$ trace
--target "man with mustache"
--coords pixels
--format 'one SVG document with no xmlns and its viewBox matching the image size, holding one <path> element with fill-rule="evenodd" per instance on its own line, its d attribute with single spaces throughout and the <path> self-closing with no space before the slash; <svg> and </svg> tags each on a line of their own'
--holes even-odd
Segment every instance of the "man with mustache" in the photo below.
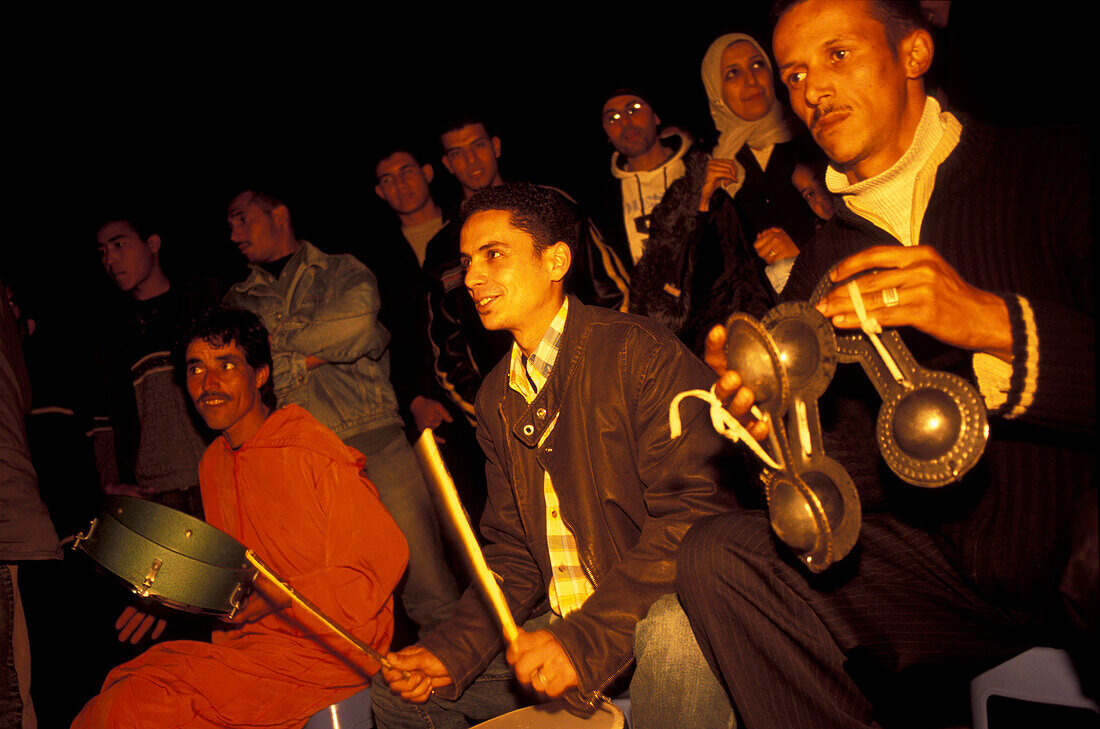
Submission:
<svg viewBox="0 0 1100 729">
<path fill-rule="evenodd" d="M 401 534 L 364 473 L 364 458 L 301 408 L 293 404 L 273 411 L 270 381 L 272 361 L 267 334 L 258 317 L 244 310 L 212 309 L 188 323 L 175 351 L 192 403 L 210 428 L 221 434 L 205 452 L 199 469 L 205 520 L 244 544 L 327 616 L 375 650 L 386 651 L 393 634 L 393 593 L 409 555 Z M 242 609 L 207 641 L 172 641 L 159 644 L 108 674 L 101 693 L 87 704 L 72 726 L 77 729 L 186 726 L 298 728 L 318 710 L 349 697 L 365 686 L 379 666 L 261 575 Z"/>
<path fill-rule="evenodd" d="M 352 255 L 329 255 L 296 236 L 288 207 L 281 201 L 261 192 L 246 190 L 235 197 L 227 210 L 232 239 L 251 266 L 247 279 L 229 288 L 225 304 L 257 313 L 270 335 L 274 360 L 271 376 L 278 405 L 298 404 L 367 458 L 367 474 L 410 545 L 409 573 L 398 595 L 406 612 L 419 629 L 431 627 L 449 615 L 458 596 L 457 584 L 444 558 L 438 516 L 405 434 L 390 376 L 390 334 L 379 321 L 380 298 L 375 275 Z"/>
<path fill-rule="evenodd" d="M 846 279 L 855 277 L 864 310 L 883 327 L 897 327 L 918 360 L 931 369 L 952 370 L 974 382 L 985 399 L 992 430 L 981 461 L 959 483 L 939 489 L 916 489 L 885 471 L 875 444 L 875 418 L 882 402 L 864 378 L 847 376 L 842 365 L 821 403 L 824 451 L 841 462 L 856 484 L 863 506 L 862 531 L 853 553 L 823 574 L 811 577 L 776 546 L 764 511 L 744 510 L 700 522 L 685 538 L 678 563 L 678 592 L 712 667 L 722 679 L 746 727 L 871 727 L 899 718 L 908 726 L 966 722 L 971 676 L 1034 645 L 1063 644 L 1094 666 L 1097 620 L 1094 291 L 1089 179 L 1080 129 L 995 129 L 945 109 L 925 93 L 922 77 L 933 61 L 932 40 L 914 3 L 846 0 L 788 0 L 775 9 L 774 50 L 793 107 L 832 162 L 825 178 L 838 206 L 793 267 L 784 297 L 806 301 L 826 275 L 831 289 L 816 306 L 842 335 L 861 326 Z M 711 336 L 712 367 L 725 371 L 724 331 Z"/>
</svg>

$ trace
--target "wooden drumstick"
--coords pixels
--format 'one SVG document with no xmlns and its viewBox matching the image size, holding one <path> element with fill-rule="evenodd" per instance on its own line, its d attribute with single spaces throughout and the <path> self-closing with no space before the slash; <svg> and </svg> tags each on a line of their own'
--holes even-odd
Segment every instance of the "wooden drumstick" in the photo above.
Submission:
<svg viewBox="0 0 1100 729">
<path fill-rule="evenodd" d="M 359 639 L 344 628 L 329 618 L 318 608 L 296 590 L 288 583 L 273 572 L 269 566 L 252 550 L 248 549 L 245 554 L 248 561 L 262 574 L 281 589 L 296 602 L 347 641 L 389 670 L 395 670 L 392 664 L 386 657 L 369 645 Z M 407 678 L 409 674 L 402 670 L 403 675 Z"/>
<path fill-rule="evenodd" d="M 488 600 L 500 623 L 506 643 L 511 644 L 518 635 L 519 630 L 495 577 L 488 567 L 472 528 L 467 514 L 460 501 L 452 479 L 438 450 L 432 430 L 425 427 L 414 448 L 426 477 L 443 499 L 449 518 L 458 533 L 484 595 Z"/>
</svg>

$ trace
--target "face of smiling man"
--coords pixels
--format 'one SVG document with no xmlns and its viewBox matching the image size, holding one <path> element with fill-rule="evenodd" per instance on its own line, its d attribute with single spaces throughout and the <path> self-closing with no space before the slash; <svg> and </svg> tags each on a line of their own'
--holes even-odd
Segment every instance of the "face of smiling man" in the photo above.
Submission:
<svg viewBox="0 0 1100 729">
<path fill-rule="evenodd" d="M 188 346 L 186 352 L 186 387 L 196 409 L 210 428 L 221 432 L 233 448 L 239 447 L 256 433 L 268 415 L 268 408 L 263 404 L 260 390 L 267 381 L 270 373 L 266 364 L 254 369 L 247 363 L 244 352 L 235 341 L 217 345 L 202 339 L 195 339 Z"/>
<path fill-rule="evenodd" d="M 511 213 L 501 210 L 488 210 L 472 214 L 462 228 L 460 242 L 461 258 L 466 267 L 465 281 L 483 324 L 489 330 L 508 330 L 522 350 L 529 355 L 540 341 L 564 300 L 564 279 L 569 267 L 570 253 L 568 245 L 563 242 L 554 243 L 539 253 L 531 236 L 511 223 Z"/>
</svg>

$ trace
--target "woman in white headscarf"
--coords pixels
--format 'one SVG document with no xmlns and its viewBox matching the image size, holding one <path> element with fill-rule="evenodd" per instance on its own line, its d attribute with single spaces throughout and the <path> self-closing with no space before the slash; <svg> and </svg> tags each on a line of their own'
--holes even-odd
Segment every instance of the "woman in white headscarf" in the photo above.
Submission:
<svg viewBox="0 0 1100 729">
<path fill-rule="evenodd" d="M 709 162 L 700 205 L 701 212 L 708 209 L 710 197 L 719 186 L 734 199 L 749 178 L 749 185 L 771 187 L 767 174 L 775 148 L 793 140 L 797 130 L 781 104 L 777 102 L 771 63 L 764 49 L 747 34 L 731 33 L 722 36 L 712 43 L 702 61 L 702 80 L 708 96 L 710 113 L 720 135 Z M 798 255 L 797 245 L 780 225 L 756 230 L 755 249 L 768 264 Z M 789 190 L 793 161 L 792 157 L 776 161 L 785 169 L 776 179 L 778 190 L 790 199 L 796 198 Z M 751 217 L 765 217 L 759 211 L 742 204 Z M 803 212 L 801 205 L 795 205 L 798 211 Z"/>
<path fill-rule="evenodd" d="M 696 149 L 685 158 L 686 174 L 670 188 L 652 215 L 649 241 L 631 283 L 630 310 L 657 318 L 677 332 L 690 347 L 699 352 L 707 330 L 737 309 L 761 317 L 775 302 L 799 248 L 814 233 L 814 216 L 790 180 L 802 144 L 810 143 L 804 129 L 792 121 L 776 98 L 772 66 L 764 49 L 751 36 L 731 32 L 714 40 L 703 59 L 701 73 L 718 139 L 709 156 Z"/>
</svg>

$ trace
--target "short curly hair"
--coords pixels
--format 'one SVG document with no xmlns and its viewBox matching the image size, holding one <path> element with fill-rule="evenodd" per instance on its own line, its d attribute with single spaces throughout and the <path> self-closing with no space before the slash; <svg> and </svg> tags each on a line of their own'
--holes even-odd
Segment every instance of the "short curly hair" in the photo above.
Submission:
<svg viewBox="0 0 1100 729">
<path fill-rule="evenodd" d="M 181 326 L 174 350 L 174 360 L 180 380 L 184 381 L 186 370 L 186 352 L 190 344 L 196 340 L 201 340 L 216 347 L 223 347 L 235 342 L 243 353 L 247 364 L 255 370 L 265 365 L 273 375 L 273 361 L 268 333 L 260 318 L 251 311 L 220 306 L 212 306 L 198 312 Z M 261 388 L 261 399 L 269 408 L 274 408 L 276 403 L 271 376 Z"/>
<path fill-rule="evenodd" d="M 573 206 L 562 194 L 550 188 L 528 183 L 507 183 L 482 189 L 462 203 L 460 211 L 462 224 L 477 212 L 497 210 L 509 213 L 509 221 L 513 226 L 529 235 L 533 241 L 536 254 L 540 257 L 546 249 L 558 242 L 564 242 L 571 247 L 576 237 L 578 218 Z"/>
</svg>

